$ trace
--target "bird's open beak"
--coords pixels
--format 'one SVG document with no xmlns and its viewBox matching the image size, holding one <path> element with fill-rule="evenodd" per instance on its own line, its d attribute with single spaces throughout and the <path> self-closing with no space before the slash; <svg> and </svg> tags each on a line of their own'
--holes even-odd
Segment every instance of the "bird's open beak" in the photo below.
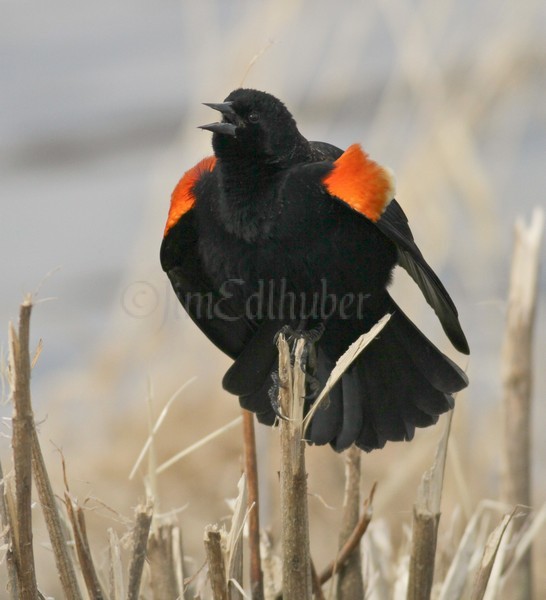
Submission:
<svg viewBox="0 0 546 600">
<path fill-rule="evenodd" d="M 216 122 L 201 126 L 198 128 L 221 134 L 235 136 L 236 134 L 236 123 L 240 120 L 237 114 L 232 107 L 232 102 L 224 102 L 222 103 L 204 103 L 204 105 L 220 112 L 224 119 L 222 122 Z"/>
</svg>

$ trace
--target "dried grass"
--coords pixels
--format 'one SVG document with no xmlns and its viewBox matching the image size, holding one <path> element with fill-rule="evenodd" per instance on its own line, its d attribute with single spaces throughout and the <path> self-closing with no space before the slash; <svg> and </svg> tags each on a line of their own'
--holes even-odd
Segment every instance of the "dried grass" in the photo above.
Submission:
<svg viewBox="0 0 546 600">
<path fill-rule="evenodd" d="M 546 505 L 534 515 L 521 506 L 504 515 L 496 526 L 494 516 L 510 505 L 481 501 L 458 539 L 454 531 L 442 538 L 437 537 L 452 415 L 448 415 L 432 467 L 424 473 L 414 506 L 412 541 L 397 557 L 390 535 L 371 533 L 363 548 L 365 568 L 361 571 L 360 542 L 371 521 L 375 484 L 360 516 L 358 508 L 361 484 L 360 454 L 352 449 L 347 455 L 345 505 L 339 553 L 319 575 L 312 564 L 309 541 L 307 477 L 305 455 L 303 402 L 305 390 L 305 338 L 296 338 L 291 351 L 282 334 L 278 336 L 279 356 L 279 390 L 281 459 L 282 575 L 275 565 L 280 564 L 269 544 L 262 543 L 262 557 L 253 549 L 254 574 L 264 568 L 266 584 L 263 591 L 255 591 L 252 597 L 277 598 L 281 588 L 285 598 L 303 599 L 334 597 L 343 600 L 365 596 L 422 599 L 435 595 L 441 600 L 496 598 L 503 594 L 511 578 L 525 567 L 530 548 L 546 518 Z M 129 543 L 120 540 L 114 531 L 108 531 L 109 548 L 107 564 L 97 568 L 88 537 L 84 502 L 81 506 L 70 491 L 63 460 L 65 486 L 64 503 L 67 517 L 62 516 L 54 497 L 35 428 L 30 395 L 31 360 L 28 342 L 32 304 L 30 296 L 21 305 L 19 332 L 10 327 L 10 352 L 9 377 L 14 405 L 13 430 L 14 476 L 2 477 L 0 511 L 4 542 L 8 592 L 14 598 L 34 598 L 39 595 L 33 558 L 30 480 L 33 471 L 50 538 L 61 585 L 68 598 L 80 598 L 82 581 L 90 598 L 145 598 L 208 597 L 199 571 L 187 578 L 180 528 L 172 514 L 153 516 L 153 504 L 158 503 L 156 475 L 241 422 L 241 416 L 156 467 L 155 454 L 156 436 L 173 402 L 183 388 L 173 395 L 156 421 L 150 420 L 150 434 L 132 471 L 133 475 L 148 453 L 148 501 L 137 509 Z M 216 524 L 205 527 L 205 546 L 209 587 L 214 600 L 241 600 L 249 595 L 245 592 L 243 528 L 251 513 L 259 511 L 256 495 L 249 505 L 245 476 L 241 478 L 229 530 Z M 386 317 L 342 357 L 331 378 L 333 383 L 386 322 Z M 256 447 L 253 430 L 246 430 L 247 468 L 256 480 Z M 532 293 L 523 294 L 532 315 L 536 281 Z M 516 305 L 521 285 L 513 285 L 511 303 Z M 535 217 L 534 237 L 540 239 L 541 221 Z M 528 364 L 517 376 L 531 377 Z M 538 263 L 526 258 L 525 263 L 536 265 L 530 273 L 536 273 Z M 436 564 L 437 556 L 447 563 L 441 568 Z M 514 333 L 514 326 L 508 326 L 508 341 Z M 327 583 L 337 575 L 337 587 Z M 529 397 L 521 408 L 527 414 Z M 458 481 L 464 481 L 464 475 L 459 472 Z M 126 578 L 124 562 L 129 564 Z M 524 452 L 513 446 L 513 452 Z"/>
</svg>

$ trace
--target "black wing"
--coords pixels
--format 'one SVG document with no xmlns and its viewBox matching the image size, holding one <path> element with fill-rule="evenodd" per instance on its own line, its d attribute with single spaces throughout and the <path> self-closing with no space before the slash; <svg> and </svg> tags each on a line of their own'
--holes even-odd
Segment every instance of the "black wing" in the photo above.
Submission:
<svg viewBox="0 0 546 600">
<path fill-rule="evenodd" d="M 376 224 L 380 231 L 396 245 L 398 254 L 398 264 L 407 271 L 420 288 L 426 300 L 436 313 L 446 334 L 456 349 L 466 354 L 470 353 L 468 344 L 458 319 L 458 312 L 446 289 L 425 259 L 415 243 L 405 213 L 394 198 Z M 330 144 L 322 142 L 310 142 L 313 153 L 317 161 L 335 161 L 344 152 L 338 148 Z"/>
<path fill-rule="evenodd" d="M 162 266 L 167 275 L 180 302 L 192 319 L 209 339 L 228 356 L 235 358 L 241 353 L 246 343 L 256 329 L 244 318 L 244 314 L 215 288 L 204 271 L 198 249 L 198 236 L 195 226 L 195 216 L 192 208 L 169 231 L 161 246 L 160 257 Z"/>
<path fill-rule="evenodd" d="M 343 150 L 331 144 L 324 142 L 314 141 L 309 142 L 312 152 L 312 156 L 313 162 L 320 162 L 326 160 L 330 161 L 334 161 L 338 158 L 343 154 Z"/>
<path fill-rule="evenodd" d="M 427 302 L 435 311 L 446 334 L 456 349 L 465 354 L 469 354 L 469 347 L 459 322 L 457 310 L 447 291 L 435 273 L 425 260 L 419 249 L 415 243 L 405 214 L 397 201 L 393 199 L 381 217 L 375 225 L 391 240 L 396 244 L 398 252 L 398 264 L 404 268 L 419 286 Z"/>
<path fill-rule="evenodd" d="M 284 324 L 274 320 L 266 320 L 261 324 L 247 318 L 243 306 L 238 305 L 234 296 L 222 294 L 211 281 L 204 269 L 198 249 L 199 236 L 193 207 L 182 216 L 176 224 L 170 228 L 161 245 L 160 258 L 163 270 L 167 273 L 178 299 L 191 318 L 206 336 L 221 350 L 236 361 L 224 377 L 223 386 L 232 393 L 239 394 L 251 393 L 262 384 L 277 356 L 273 340 L 276 333 Z M 214 175 L 207 173 L 202 176 L 199 187 L 206 193 L 207 183 L 214 186 Z"/>
</svg>

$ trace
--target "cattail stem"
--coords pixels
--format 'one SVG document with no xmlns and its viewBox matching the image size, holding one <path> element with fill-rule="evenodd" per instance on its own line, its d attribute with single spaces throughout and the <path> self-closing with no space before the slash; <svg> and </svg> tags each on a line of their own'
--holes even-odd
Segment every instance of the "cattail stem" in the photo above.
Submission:
<svg viewBox="0 0 546 600">
<path fill-rule="evenodd" d="M 249 537 L 250 559 L 250 582 L 252 597 L 253 600 L 263 600 L 264 596 L 263 577 L 260 554 L 260 532 L 257 458 L 254 421 L 254 417 L 253 413 L 243 409 L 243 429 L 245 460 L 245 469 L 248 493 L 248 507 L 252 507 L 249 514 L 248 521 Z"/>
<path fill-rule="evenodd" d="M 309 549 L 309 539 L 307 493 L 307 475 L 305 467 L 305 443 L 302 438 L 305 385 L 305 376 L 302 358 L 305 347 L 305 340 L 300 338 L 295 342 L 294 363 L 292 368 L 289 346 L 281 333 L 278 337 L 279 356 L 280 406 L 285 419 L 281 420 L 281 502 L 282 524 L 283 586 L 283 598 L 290 600 L 311 600 L 312 584 Z"/>
<path fill-rule="evenodd" d="M 502 353 L 502 365 L 505 444 L 503 457 L 502 500 L 512 506 L 519 505 L 528 507 L 532 504 L 531 493 L 531 416 L 532 372 L 532 343 L 537 295 L 540 251 L 544 218 L 543 212 L 537 209 L 534 213 L 529 228 L 521 220 L 516 222 L 505 335 Z M 531 551 L 530 548 L 513 573 L 511 595 L 514 600 L 526 600 L 532 597 Z M 526 521 L 520 518 L 514 521 L 515 532 L 519 530 Z"/>
</svg>

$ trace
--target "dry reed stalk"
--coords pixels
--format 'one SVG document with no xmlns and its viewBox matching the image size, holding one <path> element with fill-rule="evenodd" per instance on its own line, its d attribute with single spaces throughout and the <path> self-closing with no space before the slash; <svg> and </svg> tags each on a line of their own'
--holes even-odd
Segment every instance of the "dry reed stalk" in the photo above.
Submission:
<svg viewBox="0 0 546 600">
<path fill-rule="evenodd" d="M 259 494 L 256 445 L 253 413 L 243 409 L 243 431 L 246 479 L 248 488 L 248 506 L 250 510 L 248 527 L 250 558 L 250 587 L 253 600 L 263 600 L 264 596 L 263 574 L 261 565 L 260 550 Z"/>
<path fill-rule="evenodd" d="M 95 600 L 101 600 L 106 598 L 98 577 L 93 561 L 88 540 L 84 514 L 81 507 L 74 507 L 74 504 L 68 492 L 65 492 L 65 504 L 70 522 L 72 526 L 77 554 L 81 572 L 83 576 L 88 592 L 89 596 Z"/>
<path fill-rule="evenodd" d="M 345 465 L 346 481 L 344 498 L 342 523 L 339 538 L 339 544 L 340 550 L 348 540 L 359 521 L 360 498 L 361 462 L 361 450 L 353 445 L 345 454 Z M 344 564 L 340 566 L 338 571 L 337 594 L 338 600 L 350 600 L 364 597 L 364 585 L 362 575 L 360 544 L 357 544 L 347 558 Z"/>
<path fill-rule="evenodd" d="M 68 598 L 78 600 L 82 598 L 77 579 L 74 565 L 69 552 L 56 498 L 54 494 L 44 460 L 36 430 L 33 427 L 32 438 L 32 462 L 36 487 L 52 547 L 56 565 L 64 594 Z"/>
<path fill-rule="evenodd" d="M 367 332 L 363 334 L 352 343 L 342 356 L 338 359 L 334 368 L 330 374 L 326 383 L 310 409 L 304 419 L 303 428 L 304 433 L 309 425 L 313 416 L 330 391 L 343 374 L 370 343 L 378 336 L 380 332 L 390 319 L 391 315 L 387 313 Z"/>
<path fill-rule="evenodd" d="M 504 501 L 513 506 L 518 504 L 527 507 L 531 505 L 531 425 L 532 363 L 532 344 L 535 316 L 544 215 L 541 210 L 535 209 L 529 227 L 520 220 L 516 221 L 505 335 L 502 352 L 502 367 L 505 446 L 503 456 L 501 497 Z M 510 592 L 512 600 L 524 600 L 532 597 L 531 547 L 512 574 L 512 588 Z M 515 534 L 525 524 L 524 518 L 514 521 Z"/>
<path fill-rule="evenodd" d="M 13 398 L 12 441 L 15 478 L 16 502 L 16 519 L 12 524 L 16 524 L 13 533 L 14 547 L 17 567 L 18 591 L 20 600 L 35 600 L 38 595 L 34 561 L 31 506 L 32 498 L 32 433 L 34 426 L 30 389 L 31 365 L 29 345 L 30 318 L 32 307 L 31 295 L 27 295 L 20 307 L 18 333 L 10 322 L 9 328 L 10 366 L 10 375 Z"/>
<path fill-rule="evenodd" d="M 182 594 L 179 600 L 190 599 L 190 588 L 185 586 L 184 552 L 183 545 L 183 538 L 181 530 L 179 526 L 175 526 L 172 530 L 173 546 L 173 557 L 175 573 L 178 588 Z"/>
<path fill-rule="evenodd" d="M 108 530 L 108 539 L 109 543 L 108 548 L 109 565 L 107 565 L 108 574 L 109 596 L 108 595 L 109 600 L 125 600 L 126 597 L 124 592 L 123 571 L 121 556 L 121 552 L 120 541 L 115 531 L 111 527 Z"/>
<path fill-rule="evenodd" d="M 129 575 L 127 600 L 138 600 L 141 580 L 146 557 L 146 552 L 149 533 L 152 520 L 153 508 L 151 500 L 148 500 L 144 506 L 138 506 L 136 510 L 136 519 L 132 537 L 133 541 L 132 546 L 132 553 L 129 571 Z"/>
<path fill-rule="evenodd" d="M 546 522 L 546 502 L 534 515 L 528 523 L 524 532 L 520 532 L 516 541 L 516 546 L 511 548 L 511 552 L 504 565 L 504 568 L 501 574 L 501 587 L 507 579 L 509 579 L 514 568 L 516 568 L 520 561 L 525 555 L 528 549 L 536 538 Z"/>
<path fill-rule="evenodd" d="M 169 600 L 180 597 L 182 593 L 178 588 L 173 555 L 173 548 L 172 525 L 167 524 L 165 525 L 160 525 L 151 535 L 148 541 L 148 548 L 147 555 L 150 567 L 151 581 L 151 586 L 154 600 Z"/>
<path fill-rule="evenodd" d="M 439 600 L 457 600 L 461 598 L 469 575 L 469 567 L 478 542 L 478 529 L 483 513 L 484 508 L 481 504 L 474 512 L 469 521 L 466 527 L 455 554 L 452 560 L 440 591 Z"/>
<path fill-rule="evenodd" d="M 171 407 L 174 402 L 185 389 L 197 379 L 195 375 L 179 387 L 167 402 L 153 426 L 151 424 L 152 419 L 151 414 L 151 403 L 153 395 L 151 387 L 151 382 L 148 383 L 148 402 L 150 421 L 150 433 L 129 475 L 129 480 L 133 479 L 144 458 L 148 452 L 151 456 L 153 453 L 153 441 L 161 426 L 166 418 Z"/>
<path fill-rule="evenodd" d="M 27 296 L 21 306 L 20 317 L 20 329 L 18 337 L 11 327 L 10 333 L 13 344 L 12 349 L 12 366 L 14 389 L 14 424 L 16 412 L 25 414 L 24 437 L 25 453 L 30 453 L 31 461 L 31 469 L 34 473 L 34 477 L 37 490 L 49 535 L 62 588 L 67 597 L 79 600 L 81 597 L 73 564 L 68 551 L 56 499 L 53 492 L 43 457 L 36 430 L 32 411 L 30 391 L 30 379 L 31 371 L 40 353 L 42 347 L 40 343 L 32 363 L 29 354 L 28 343 L 31 311 L 32 307 L 31 297 Z M 14 425 L 13 438 L 14 449 L 21 444 L 21 428 Z M 19 401 L 22 393 L 24 397 L 23 404 Z M 31 577 L 30 571 L 26 576 Z M 26 383 L 21 379 L 26 378 Z M 19 393 L 15 393 L 18 387 Z"/>
<path fill-rule="evenodd" d="M 10 600 L 17 600 L 18 596 L 17 583 L 17 575 L 14 552 L 13 528 L 6 498 L 8 491 L 6 486 L 1 463 L 0 464 L 0 532 L 3 538 L 4 544 L 6 548 L 6 565 L 8 574 L 8 578 L 6 586 L 6 590 L 9 595 Z"/>
<path fill-rule="evenodd" d="M 282 332 L 277 339 L 279 354 L 279 398 L 280 408 L 284 417 L 280 422 L 281 464 L 280 482 L 281 494 L 283 578 L 283 597 L 287 600 L 311 600 L 312 584 L 309 548 L 309 536 L 307 494 L 307 476 L 305 468 L 305 443 L 302 438 L 303 427 L 305 385 L 305 377 L 303 361 L 303 355 L 306 344 L 304 338 L 297 338 L 294 344 L 294 367 L 291 366 L 291 356 L 289 346 Z"/>
<path fill-rule="evenodd" d="M 190 446 L 181 451 L 157 467 L 154 474 L 158 475 L 169 468 L 181 459 L 207 444 L 214 439 L 231 429 L 239 425 L 242 421 L 242 416 L 239 416 L 225 425 L 219 428 L 213 432 L 205 436 Z"/>
<path fill-rule="evenodd" d="M 205 529 L 204 541 L 209 571 L 209 578 L 211 586 L 213 598 L 215 600 L 229 600 L 228 593 L 226 574 L 222 545 L 221 534 L 216 525 L 208 525 Z"/>
<path fill-rule="evenodd" d="M 514 511 L 513 514 L 505 515 L 500 523 L 488 537 L 484 550 L 479 570 L 477 571 L 471 595 L 471 600 L 482 600 L 484 597 L 501 542 L 506 530 L 514 515 Z"/>
<path fill-rule="evenodd" d="M 225 569 L 227 574 L 228 588 L 230 600 L 243 600 L 242 586 L 243 578 L 243 531 L 244 525 L 249 516 L 255 509 L 255 505 L 249 505 L 247 497 L 247 476 L 243 474 L 238 483 L 238 495 L 233 504 L 233 515 L 231 521 L 229 534 L 227 534 L 225 543 L 223 547 Z"/>
<path fill-rule="evenodd" d="M 453 411 L 449 412 L 444 432 L 438 446 L 434 462 L 431 468 L 425 472 L 419 487 L 417 499 L 414 505 L 412 538 L 407 595 L 407 600 L 426 600 L 430 598 L 434 575 L 435 559 L 442 490 L 449 436 L 452 421 Z"/>
</svg>

